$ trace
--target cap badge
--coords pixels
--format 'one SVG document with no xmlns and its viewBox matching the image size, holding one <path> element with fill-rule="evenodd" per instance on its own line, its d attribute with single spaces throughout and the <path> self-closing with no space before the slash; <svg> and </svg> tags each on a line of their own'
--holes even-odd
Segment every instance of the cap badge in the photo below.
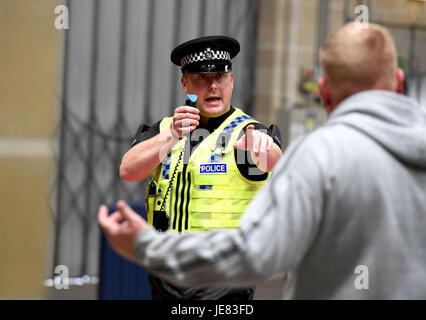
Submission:
<svg viewBox="0 0 426 320">
<path fill-rule="evenodd" d="M 213 53 L 211 49 L 209 48 L 207 48 L 204 53 L 205 58 L 208 60 L 212 59 L 213 57 Z"/>
</svg>

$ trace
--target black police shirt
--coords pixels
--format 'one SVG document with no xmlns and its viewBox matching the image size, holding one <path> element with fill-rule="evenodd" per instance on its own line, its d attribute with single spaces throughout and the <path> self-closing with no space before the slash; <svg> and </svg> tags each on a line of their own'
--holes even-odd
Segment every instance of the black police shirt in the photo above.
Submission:
<svg viewBox="0 0 426 320">
<path fill-rule="evenodd" d="M 253 161 L 252 162 L 250 152 L 238 149 L 234 151 L 235 159 L 242 159 L 243 155 L 245 160 L 242 164 L 237 162 L 237 166 L 241 174 L 247 179 L 253 181 L 262 181 L 267 179 L 267 174 L 257 168 Z M 139 127 L 134 138 L 132 145 L 132 147 L 139 143 L 149 139 L 160 133 L 160 120 L 150 127 L 144 124 Z M 227 113 L 215 118 L 210 118 L 206 127 L 200 124 L 197 128 L 207 129 L 211 133 L 222 124 L 222 122 L 228 118 L 236 109 L 233 106 Z M 272 137 L 275 143 L 281 148 L 281 135 L 278 126 L 272 125 L 267 129 L 262 123 L 252 123 L 258 131 L 260 129 L 266 130 L 268 135 Z M 203 140 L 195 141 L 191 140 L 190 145 L 191 154 Z M 239 137 L 241 137 L 249 124 L 242 130 Z M 248 174 L 251 167 L 251 174 Z M 240 154 L 244 152 L 244 155 Z"/>
</svg>

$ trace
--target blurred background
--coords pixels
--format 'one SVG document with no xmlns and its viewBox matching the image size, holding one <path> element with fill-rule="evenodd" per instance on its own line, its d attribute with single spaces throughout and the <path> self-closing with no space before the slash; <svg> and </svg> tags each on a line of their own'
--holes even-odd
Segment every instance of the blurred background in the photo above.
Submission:
<svg viewBox="0 0 426 320">
<path fill-rule="evenodd" d="M 120 180 L 118 170 L 122 155 L 128 150 L 139 125 L 143 123 L 150 125 L 168 115 L 185 101 L 180 85 L 180 70 L 170 62 L 170 52 L 175 46 L 194 37 L 217 34 L 233 36 L 240 41 L 242 50 L 234 60 L 234 90 L 232 104 L 241 108 L 266 125 L 273 123 L 279 125 L 285 146 L 296 138 L 320 126 L 327 118 L 320 101 L 316 80 L 321 74 L 318 51 L 329 33 L 360 16 L 355 7 L 362 5 L 367 8 L 369 21 L 388 27 L 396 40 L 399 66 L 406 72 L 407 94 L 426 106 L 426 2 L 419 0 L 212 0 L 0 0 L 0 196 L 1 201 L 0 234 L 0 299 L 98 299 L 99 272 L 101 261 L 100 233 L 96 221 L 97 208 L 101 203 L 112 204 L 119 199 L 142 201 L 145 194 L 145 182 L 130 183 Z M 59 290 L 53 285 L 57 265 L 67 265 L 70 279 L 68 290 Z M 259 287 L 256 299 L 279 299 L 280 289 L 275 281 Z M 67 10 L 57 10 L 58 5 L 65 5 Z"/>
</svg>

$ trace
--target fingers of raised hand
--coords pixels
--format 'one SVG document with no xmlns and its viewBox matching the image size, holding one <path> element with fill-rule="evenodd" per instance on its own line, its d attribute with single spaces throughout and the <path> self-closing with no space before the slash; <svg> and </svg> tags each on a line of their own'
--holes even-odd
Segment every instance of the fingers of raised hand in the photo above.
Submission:
<svg viewBox="0 0 426 320">
<path fill-rule="evenodd" d="M 118 226 L 117 219 L 118 221 L 118 215 L 112 215 L 112 217 L 108 215 L 109 213 L 108 207 L 104 205 L 101 205 L 98 210 L 98 221 L 99 225 L 104 231 L 107 235 L 114 233 L 117 230 Z"/>
<path fill-rule="evenodd" d="M 272 149 L 272 147 L 274 142 L 272 137 L 268 136 L 267 135 L 268 140 L 267 147 L 267 151 L 273 150 Z"/>
<path fill-rule="evenodd" d="M 174 123 L 172 129 L 176 131 L 178 137 L 181 138 L 186 134 L 193 131 L 198 125 L 199 124 L 198 121 L 194 120 L 189 120 L 191 121 L 185 120 L 181 120 L 183 121 L 178 121 Z"/>
<path fill-rule="evenodd" d="M 199 115 L 199 111 L 197 108 L 185 106 L 182 106 L 175 109 L 175 112 L 173 118 L 173 128 L 177 133 L 180 139 L 183 135 L 192 131 L 199 125 L 200 116 Z"/>
<path fill-rule="evenodd" d="M 272 137 L 269 136 L 269 135 L 259 132 L 259 148 L 258 152 L 261 153 L 263 153 L 271 150 L 272 149 L 273 141 Z"/>
<path fill-rule="evenodd" d="M 117 211 L 113 213 L 109 216 L 110 221 L 112 221 L 118 223 L 122 222 L 125 219 L 122 214 L 118 211 Z"/>
<path fill-rule="evenodd" d="M 190 119 L 184 118 L 186 119 L 182 119 L 173 121 L 173 125 L 174 129 L 178 130 L 184 128 L 192 126 L 197 126 L 199 125 L 199 121 L 198 120 Z"/>
<path fill-rule="evenodd" d="M 199 113 L 199 109 L 195 108 L 196 107 L 185 106 L 181 106 L 176 108 L 174 114 L 181 113 L 188 113 L 196 115 L 200 114 Z"/>
<path fill-rule="evenodd" d="M 197 120 L 197 122 L 200 118 L 201 117 L 197 114 L 196 114 L 189 112 L 175 112 L 174 117 L 173 115 L 173 120 L 175 121 L 187 119 L 190 120 Z"/>
<path fill-rule="evenodd" d="M 259 153 L 262 141 L 262 137 L 257 130 L 257 133 L 256 130 L 253 134 L 252 141 L 252 146 L 251 151 L 253 151 L 256 155 L 256 157 Z"/>
<path fill-rule="evenodd" d="M 254 135 L 256 130 L 255 131 L 255 126 L 253 125 L 248 125 L 245 132 L 245 135 L 247 138 L 252 136 Z"/>
<path fill-rule="evenodd" d="M 260 139 L 259 146 L 259 152 L 262 153 L 267 152 L 265 151 L 270 151 L 272 147 L 273 139 L 269 136 L 266 134 L 260 133 L 259 138 Z"/>
<path fill-rule="evenodd" d="M 259 144 L 258 137 L 258 133 L 255 129 L 254 125 L 249 125 L 246 130 L 243 136 L 242 135 L 238 141 L 234 143 L 234 148 L 249 151 L 254 151 L 254 147 Z"/>
</svg>

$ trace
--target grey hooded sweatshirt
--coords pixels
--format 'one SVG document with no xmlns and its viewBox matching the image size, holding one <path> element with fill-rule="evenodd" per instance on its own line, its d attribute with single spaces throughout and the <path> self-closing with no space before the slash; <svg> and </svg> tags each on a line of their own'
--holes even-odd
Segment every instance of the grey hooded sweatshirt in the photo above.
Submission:
<svg viewBox="0 0 426 320">
<path fill-rule="evenodd" d="M 223 230 L 179 235 L 172 232 L 158 233 L 149 226 L 138 233 L 134 243 L 135 261 L 145 266 L 148 271 L 180 285 L 195 287 L 219 285 L 247 286 L 285 272 L 283 299 L 426 299 L 426 112 L 413 99 L 388 91 L 374 90 L 356 94 L 343 101 L 331 114 L 326 124 L 290 146 L 274 170 L 271 178 L 257 194 L 245 212 L 239 229 Z"/>
</svg>

